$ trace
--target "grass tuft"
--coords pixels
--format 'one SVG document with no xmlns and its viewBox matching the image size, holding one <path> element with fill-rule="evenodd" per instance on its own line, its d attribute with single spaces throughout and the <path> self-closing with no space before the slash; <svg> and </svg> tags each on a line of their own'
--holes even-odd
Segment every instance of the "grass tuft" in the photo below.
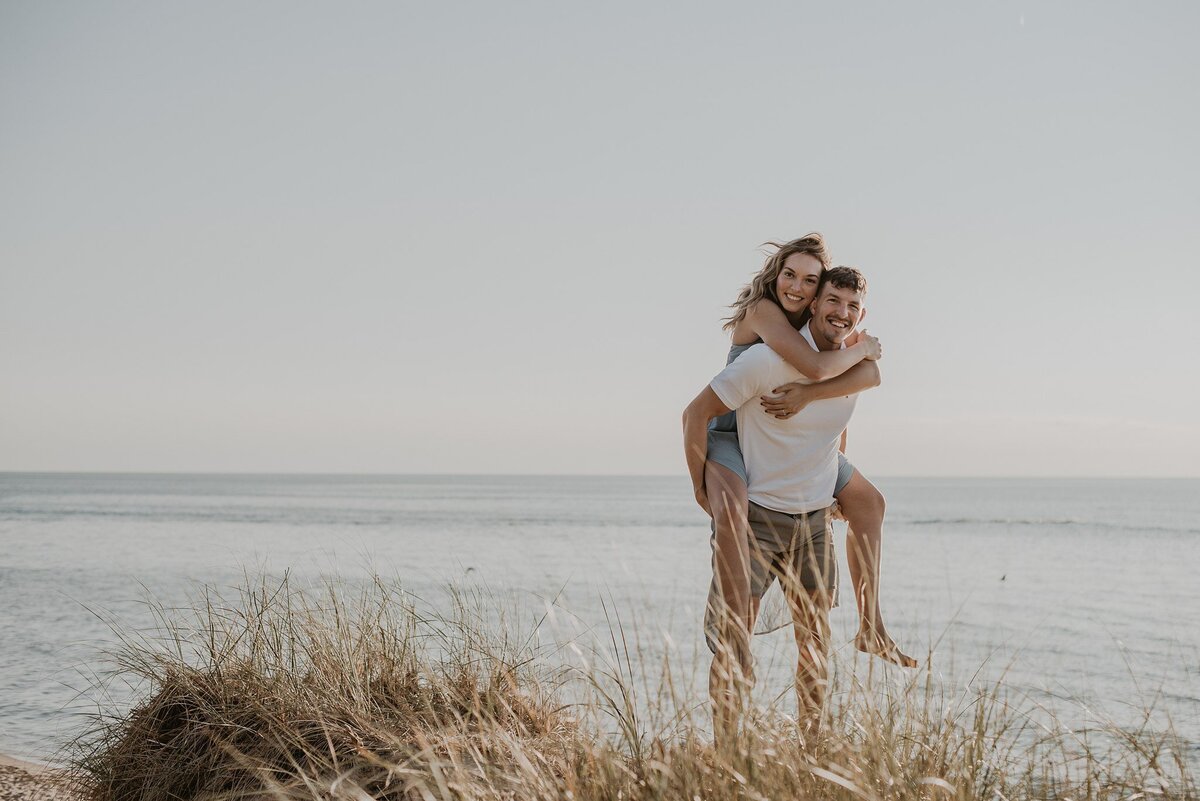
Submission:
<svg viewBox="0 0 1200 801">
<path fill-rule="evenodd" d="M 715 749 L 707 733 L 706 700 L 689 696 L 664 661 L 657 685 L 638 682 L 643 654 L 618 618 L 609 641 L 612 651 L 585 661 L 605 668 L 551 667 L 532 636 L 514 637 L 486 599 L 456 593 L 449 615 L 425 611 L 397 587 L 378 579 L 357 588 L 331 581 L 315 589 L 283 579 L 250 581 L 227 599 L 207 590 L 191 610 L 156 609 L 158 624 L 150 634 L 119 632 L 116 674 L 145 688 L 140 703 L 102 717 L 71 748 L 76 789 L 97 801 L 166 801 L 170 799 L 522 800 L 779 799 L 1196 799 L 1185 743 L 1150 726 L 1071 731 L 1000 684 L 951 693 L 929 669 L 904 682 L 861 680 L 836 670 L 826 723 L 819 733 L 803 732 L 785 712 L 792 699 L 754 711 L 734 747 Z"/>
</svg>

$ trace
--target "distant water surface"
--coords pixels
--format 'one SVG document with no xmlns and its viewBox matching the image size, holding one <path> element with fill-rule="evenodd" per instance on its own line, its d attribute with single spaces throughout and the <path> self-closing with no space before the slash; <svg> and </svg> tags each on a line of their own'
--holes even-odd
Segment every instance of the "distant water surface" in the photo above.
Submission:
<svg viewBox="0 0 1200 801">
<path fill-rule="evenodd" d="M 297 577 L 382 575 L 399 578 L 411 592 L 436 602 L 449 582 L 485 586 L 488 593 L 569 610 L 576 626 L 606 626 L 601 598 L 635 623 L 644 639 L 675 642 L 694 676 L 704 656 L 698 625 L 709 574 L 708 526 L 684 479 L 657 477 L 351 476 L 39 474 L 0 474 L 0 753 L 47 758 L 78 727 L 89 706 L 76 694 L 98 650 L 113 643 L 104 616 L 146 626 L 145 592 L 179 602 L 197 582 L 236 586 L 245 572 L 290 570 Z M 952 682 L 966 682 L 980 665 L 1069 717 L 1080 700 L 1131 726 L 1141 709 L 1154 704 L 1195 747 L 1200 737 L 1200 480 L 884 479 L 876 481 L 889 499 L 884 562 L 884 610 L 892 632 L 914 656 L 932 655 L 934 668 Z M 791 646 L 787 632 L 756 638 L 755 651 L 776 687 L 787 686 Z M 843 658 L 857 618 L 848 592 L 834 614 L 835 640 Z"/>
</svg>

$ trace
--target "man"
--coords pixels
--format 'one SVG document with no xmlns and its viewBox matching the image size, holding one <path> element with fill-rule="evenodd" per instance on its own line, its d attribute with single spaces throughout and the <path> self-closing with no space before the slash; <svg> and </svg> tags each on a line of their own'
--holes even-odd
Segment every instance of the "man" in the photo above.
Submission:
<svg viewBox="0 0 1200 801">
<path fill-rule="evenodd" d="M 778 419 L 759 410 L 758 399 L 784 383 L 807 380 L 764 343 L 751 347 L 722 371 L 690 404 L 684 414 L 684 445 L 689 470 L 699 503 L 711 516 L 704 485 L 708 422 L 713 418 L 736 409 L 739 436 L 748 474 L 750 610 L 728 610 L 729 614 L 753 616 L 759 600 L 774 581 L 779 578 L 791 611 L 798 650 L 796 682 L 801 717 L 818 725 L 827 681 L 828 613 L 837 586 L 830 513 L 838 470 L 838 445 L 855 406 L 856 395 L 813 402 L 789 419 Z M 865 278 L 854 268 L 838 267 L 824 272 L 811 308 L 812 318 L 800 332 L 816 350 L 840 349 L 864 317 Z M 727 640 L 716 647 L 709 678 L 718 739 L 731 734 L 743 695 L 753 681 L 747 664 L 742 664 Z M 720 597 L 710 599 L 710 604 L 721 605 Z"/>
</svg>

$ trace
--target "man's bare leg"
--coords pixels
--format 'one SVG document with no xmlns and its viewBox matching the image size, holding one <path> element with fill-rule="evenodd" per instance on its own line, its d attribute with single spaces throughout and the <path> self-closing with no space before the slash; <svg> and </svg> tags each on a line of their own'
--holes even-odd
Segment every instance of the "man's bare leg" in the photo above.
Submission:
<svg viewBox="0 0 1200 801">
<path fill-rule="evenodd" d="M 857 649 L 903 667 L 916 667 L 916 660 L 902 652 L 888 633 L 883 621 L 879 600 L 882 528 L 886 504 L 883 496 L 876 487 L 856 469 L 848 484 L 836 498 L 849 525 L 847 536 L 847 557 L 861 624 L 854 640 Z"/>
<path fill-rule="evenodd" d="M 750 644 L 750 620 L 749 527 L 747 521 L 746 485 L 734 472 L 710 461 L 705 468 L 705 485 L 715 525 L 714 571 L 719 597 L 717 610 L 718 641 L 710 669 L 709 688 L 714 710 L 714 731 L 718 744 L 731 742 L 736 737 L 738 722 L 754 680 Z"/>
<path fill-rule="evenodd" d="M 828 686 L 828 652 L 830 632 L 828 617 L 831 601 L 829 593 L 822 588 L 808 592 L 795 583 L 788 582 L 785 591 L 793 619 L 794 634 L 798 650 L 798 656 L 795 680 L 798 702 L 798 718 L 804 730 L 815 733 L 820 730 Z"/>
</svg>

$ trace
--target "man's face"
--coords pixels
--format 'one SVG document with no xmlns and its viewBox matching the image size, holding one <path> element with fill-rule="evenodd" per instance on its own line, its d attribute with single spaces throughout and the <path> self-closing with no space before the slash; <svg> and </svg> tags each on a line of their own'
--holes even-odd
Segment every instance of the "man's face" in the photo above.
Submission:
<svg viewBox="0 0 1200 801">
<path fill-rule="evenodd" d="M 819 346 L 823 341 L 833 347 L 838 347 L 853 332 L 865 312 L 862 293 L 855 290 L 837 287 L 831 284 L 826 284 L 812 305 L 812 317 L 810 328 Z"/>
</svg>

